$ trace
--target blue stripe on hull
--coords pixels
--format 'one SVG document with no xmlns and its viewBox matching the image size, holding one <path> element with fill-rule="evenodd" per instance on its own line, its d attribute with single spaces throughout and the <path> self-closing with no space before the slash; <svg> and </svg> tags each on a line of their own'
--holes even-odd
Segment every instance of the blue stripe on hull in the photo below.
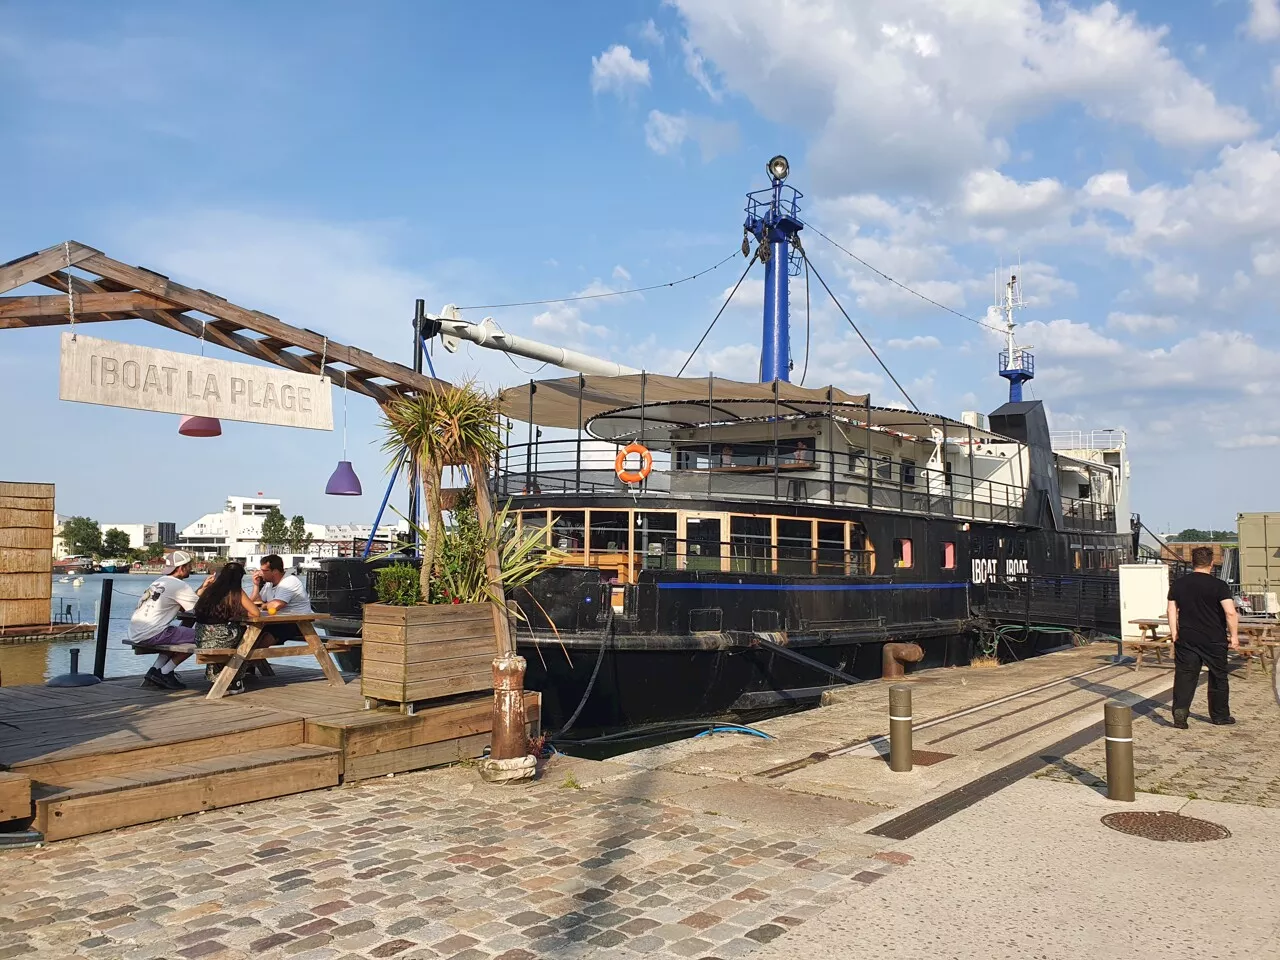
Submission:
<svg viewBox="0 0 1280 960">
<path fill-rule="evenodd" d="M 836 584 L 824 585 L 802 584 L 762 584 L 750 583 L 744 584 L 685 582 L 656 583 L 658 590 L 717 590 L 778 592 L 783 591 L 808 592 L 908 590 L 933 589 L 964 589 L 969 585 L 964 582 L 938 583 L 866 584 Z"/>
</svg>

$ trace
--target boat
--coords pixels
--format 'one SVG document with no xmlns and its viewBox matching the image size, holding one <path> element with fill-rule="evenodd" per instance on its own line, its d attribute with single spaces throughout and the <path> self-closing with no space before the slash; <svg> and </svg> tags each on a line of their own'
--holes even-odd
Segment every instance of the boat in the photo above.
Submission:
<svg viewBox="0 0 1280 960">
<path fill-rule="evenodd" d="M 976 656 L 1023 657 L 1119 629 L 1118 566 L 1136 555 L 1135 527 L 1127 513 L 1129 469 L 1123 431 L 1054 443 L 1042 401 L 1022 399 L 1022 385 L 1034 377 L 1034 356 L 1016 343 L 1014 313 L 1021 301 L 1016 275 L 1005 286 L 1006 341 L 996 372 L 1009 382 L 1009 401 L 986 416 L 970 410 L 957 419 L 829 386 L 807 387 L 790 382 L 788 281 L 809 263 L 800 243 L 799 191 L 784 183 L 790 166 L 779 156 L 769 162 L 771 187 L 748 195 L 744 253 L 766 267 L 760 382 L 659 375 L 512 336 L 446 316 L 433 322 L 447 349 L 461 339 L 576 370 L 576 375 L 513 386 L 499 394 L 503 415 L 529 424 L 526 443 L 508 442 L 493 476 L 493 491 L 521 529 L 540 528 L 560 562 L 512 597 L 523 614 L 517 647 L 528 663 L 526 687 L 542 691 L 544 729 L 595 732 L 688 720 L 759 715 L 813 704 L 830 687 L 929 667 L 967 664 Z M 359 606 L 369 595 L 369 571 L 335 559 L 314 579 L 316 608 L 331 615 L 330 632 L 358 629 Z"/>
<path fill-rule="evenodd" d="M 132 562 L 124 559 L 111 559 L 101 561 L 98 568 L 99 572 L 104 573 L 127 573 L 131 571 L 132 567 Z"/>
<path fill-rule="evenodd" d="M 96 571 L 95 563 L 92 557 L 81 555 L 77 555 L 55 560 L 52 564 L 54 573 L 71 575 L 78 574 L 90 574 Z"/>
<path fill-rule="evenodd" d="M 72 577 L 68 576 L 63 576 L 58 578 L 58 582 L 63 583 L 73 583 Z"/>
</svg>

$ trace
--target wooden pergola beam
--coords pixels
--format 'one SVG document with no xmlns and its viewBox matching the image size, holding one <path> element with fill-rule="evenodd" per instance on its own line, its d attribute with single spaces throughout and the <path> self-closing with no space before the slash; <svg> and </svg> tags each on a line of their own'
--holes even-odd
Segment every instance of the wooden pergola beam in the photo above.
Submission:
<svg viewBox="0 0 1280 960">
<path fill-rule="evenodd" d="M 70 242 L 0 265 L 0 293 L 33 282 L 62 292 L 74 289 L 76 322 L 99 322 L 121 319 L 140 319 L 217 344 L 253 358 L 301 372 L 324 375 L 385 405 L 403 392 L 418 392 L 448 386 L 443 382 L 309 330 L 295 327 L 265 313 L 240 307 L 208 291 L 187 287 L 145 268 L 127 266 L 84 244 Z M 0 297 L 0 329 L 69 324 L 71 312 L 65 296 Z M 98 276 L 94 281 L 71 275 L 69 265 Z M 213 319 L 192 316 L 189 310 Z"/>
<path fill-rule="evenodd" d="M 266 314 L 240 307 L 210 293 L 178 284 L 159 274 L 120 263 L 99 252 L 79 262 L 82 269 L 110 278 L 184 307 L 268 336 L 363 372 L 369 377 L 385 378 L 412 390 L 423 391 L 446 387 L 444 383 L 398 364 L 387 361 L 367 352 L 309 331 L 294 327 Z"/>
<path fill-rule="evenodd" d="M 60 244 L 42 251 L 18 258 L 0 266 L 0 295 L 31 282 L 61 268 L 75 265 L 95 255 L 100 255 L 99 251 L 76 242 L 70 242 L 66 244 Z"/>
<path fill-rule="evenodd" d="M 35 319 L 50 317 L 69 317 L 73 304 L 78 320 L 82 314 L 129 313 L 150 309 L 171 309 L 174 304 L 149 294 L 136 292 L 114 292 L 92 293 L 76 292 L 69 297 L 65 295 L 29 296 L 0 296 L 0 319 L 14 320 Z"/>
</svg>

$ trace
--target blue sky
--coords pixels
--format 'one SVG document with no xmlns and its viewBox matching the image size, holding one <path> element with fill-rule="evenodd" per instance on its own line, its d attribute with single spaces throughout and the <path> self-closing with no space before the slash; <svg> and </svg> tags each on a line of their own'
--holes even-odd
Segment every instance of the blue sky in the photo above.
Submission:
<svg viewBox="0 0 1280 960">
<path fill-rule="evenodd" d="M 1099 4 L 917 0 L 679 0 L 563 4 L 317 3 L 0 3 L 0 177 L 6 184 L 0 262 L 69 238 L 391 358 L 407 359 L 413 298 L 476 305 L 664 282 L 716 264 L 741 242 L 742 194 L 763 185 L 767 157 L 787 153 L 811 222 L 883 271 L 972 317 L 986 313 L 994 268 L 1022 262 L 1025 339 L 1038 354 L 1034 390 L 1059 428 L 1126 427 L 1132 444 L 1134 505 L 1156 526 L 1230 526 L 1237 511 L 1274 508 L 1269 477 L 1280 464 L 1273 306 L 1280 281 L 1279 6 L 1275 0 Z M 57 401 L 57 329 L 0 332 L 0 477 L 56 482 L 59 510 L 111 521 L 192 520 L 230 495 L 265 491 L 314 521 L 371 520 L 385 477 L 372 402 L 352 396 L 350 453 L 367 491 L 358 501 L 323 497 L 341 436 L 227 422 L 218 441 L 178 438 L 174 418 Z M 998 406 L 1006 386 L 993 372 L 999 345 L 986 331 L 902 293 L 812 235 L 809 254 L 920 405 L 950 415 Z M 697 282 L 641 296 L 493 312 L 504 328 L 668 373 L 678 369 L 741 268 L 730 263 Z M 810 385 L 831 382 L 890 403 L 896 393 L 835 311 L 815 297 Z M 760 275 L 742 290 L 689 371 L 750 378 L 758 361 Z M 435 356 L 440 375 L 507 385 L 525 378 L 506 358 L 477 351 Z M 97 326 L 96 335 L 190 351 L 193 342 L 141 322 Z M 803 349 L 802 321 L 792 333 L 798 363 Z"/>
</svg>

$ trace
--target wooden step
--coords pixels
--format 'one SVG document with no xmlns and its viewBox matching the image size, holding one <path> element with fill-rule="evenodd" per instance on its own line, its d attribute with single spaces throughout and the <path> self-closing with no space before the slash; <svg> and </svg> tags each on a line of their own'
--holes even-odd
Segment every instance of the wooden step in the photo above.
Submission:
<svg viewBox="0 0 1280 960">
<path fill-rule="evenodd" d="M 449 702 L 423 705 L 412 716 L 388 709 L 364 710 L 306 720 L 306 742 L 342 749 L 344 757 L 344 779 L 351 781 L 424 768 L 479 757 L 489 742 L 492 723 L 493 698 L 490 693 Z M 524 697 L 530 737 L 539 733 L 541 693 L 527 690 Z"/>
<path fill-rule="evenodd" d="M 209 718 L 182 701 L 165 710 L 162 716 L 111 717 L 100 723 L 101 733 L 90 723 L 66 722 L 71 731 L 51 730 L 62 737 L 77 733 L 83 738 L 28 760 L 11 763 L 11 767 L 31 780 L 46 785 L 67 785 L 106 775 L 119 775 L 134 771 L 294 745 L 305 742 L 305 727 L 303 718 L 288 718 L 272 712 L 245 709 L 226 720 Z"/>
<path fill-rule="evenodd" d="M 34 790 L 35 826 L 50 842 L 212 809 L 337 785 L 341 770 L 341 751 L 305 743 L 117 773 L 60 786 L 36 784 Z"/>
<path fill-rule="evenodd" d="M 23 774 L 0 771 L 0 824 L 12 820 L 25 819 L 31 817 L 31 786 L 29 778 Z"/>
</svg>

